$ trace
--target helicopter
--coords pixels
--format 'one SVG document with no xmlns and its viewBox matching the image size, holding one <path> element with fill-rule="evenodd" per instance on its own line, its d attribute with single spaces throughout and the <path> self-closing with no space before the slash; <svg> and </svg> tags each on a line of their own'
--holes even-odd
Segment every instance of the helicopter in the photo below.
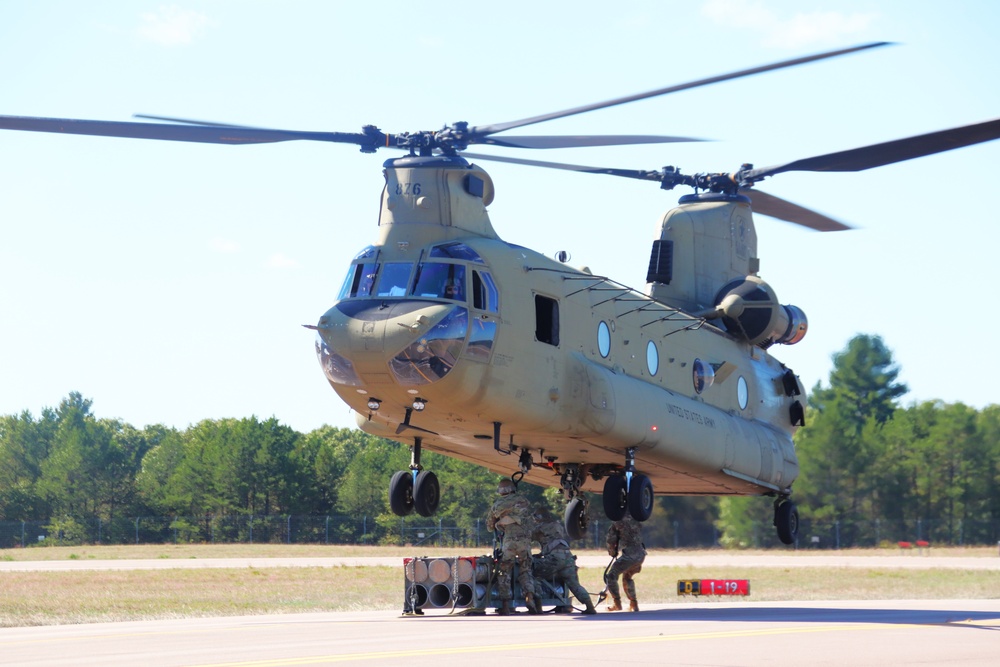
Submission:
<svg viewBox="0 0 1000 667">
<path fill-rule="evenodd" d="M 412 462 L 387 480 L 390 506 L 395 515 L 434 515 L 442 494 L 436 474 L 422 465 L 422 451 L 434 451 L 561 491 L 566 502 L 564 521 L 570 538 L 585 536 L 592 516 L 587 492 L 600 495 L 605 516 L 615 521 L 629 514 L 641 522 L 650 518 L 656 495 L 753 495 L 774 497 L 774 524 L 781 543 L 794 544 L 800 517 L 790 493 L 800 470 L 792 437 L 805 422 L 805 391 L 797 375 L 769 353 L 774 345 L 794 345 L 805 337 L 809 324 L 802 308 L 781 304 L 773 288 L 760 278 L 754 212 L 826 232 L 847 229 L 842 223 L 756 189 L 758 181 L 788 171 L 858 171 L 999 138 L 1000 119 L 757 169 L 748 163 L 731 172 L 687 175 L 672 167 L 650 171 L 593 167 L 469 153 L 472 144 L 537 149 L 696 141 L 685 137 L 651 135 L 509 136 L 507 130 L 882 46 L 879 42 L 789 60 L 511 122 L 476 126 L 461 121 L 434 131 L 387 133 L 368 125 L 359 133 L 289 131 L 157 116 L 137 116 L 157 123 L 0 116 L 0 129 L 239 145 L 299 140 L 354 144 L 365 154 L 392 148 L 406 155 L 385 160 L 377 238 L 352 260 L 336 301 L 313 325 L 317 358 L 333 391 L 354 410 L 360 430 L 408 444 Z M 569 264 L 565 253 L 553 258 L 501 239 L 487 212 L 496 195 L 492 177 L 469 158 L 650 180 L 664 188 L 692 187 L 662 219 L 651 248 L 644 292 Z"/>
</svg>

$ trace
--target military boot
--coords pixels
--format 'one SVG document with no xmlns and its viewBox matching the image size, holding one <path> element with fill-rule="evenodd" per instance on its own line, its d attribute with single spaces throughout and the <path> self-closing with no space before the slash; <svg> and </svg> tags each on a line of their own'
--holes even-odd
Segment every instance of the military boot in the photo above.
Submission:
<svg viewBox="0 0 1000 667">
<path fill-rule="evenodd" d="M 542 609 L 540 600 L 535 596 L 530 593 L 525 595 L 525 601 L 529 614 L 542 614 Z"/>
<path fill-rule="evenodd" d="M 589 615 L 596 614 L 597 611 L 592 601 L 588 598 L 584 599 L 585 606 L 585 610 L 581 613 Z"/>
<path fill-rule="evenodd" d="M 630 599 L 630 611 L 633 612 L 638 612 L 639 610 L 638 604 L 636 599 L 632 598 L 634 599 Z"/>
<path fill-rule="evenodd" d="M 500 615 L 506 616 L 511 614 L 511 608 L 509 600 L 503 600 L 501 606 L 496 612 Z"/>
<path fill-rule="evenodd" d="M 622 609 L 620 598 L 613 598 L 612 603 L 607 606 L 606 611 L 611 612 L 617 611 L 621 611 Z"/>
</svg>

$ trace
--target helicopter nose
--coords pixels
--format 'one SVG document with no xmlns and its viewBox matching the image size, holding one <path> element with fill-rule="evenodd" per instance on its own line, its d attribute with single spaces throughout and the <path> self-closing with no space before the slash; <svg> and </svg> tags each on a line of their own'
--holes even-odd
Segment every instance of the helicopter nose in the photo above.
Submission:
<svg viewBox="0 0 1000 667">
<path fill-rule="evenodd" d="M 466 309 L 455 305 L 417 301 L 386 302 L 358 300 L 337 303 L 321 317 L 316 328 L 318 335 L 316 351 L 324 372 L 331 383 L 350 386 L 396 382 L 405 385 L 423 384 L 443 376 L 457 357 L 464 342 L 468 319 Z"/>
</svg>

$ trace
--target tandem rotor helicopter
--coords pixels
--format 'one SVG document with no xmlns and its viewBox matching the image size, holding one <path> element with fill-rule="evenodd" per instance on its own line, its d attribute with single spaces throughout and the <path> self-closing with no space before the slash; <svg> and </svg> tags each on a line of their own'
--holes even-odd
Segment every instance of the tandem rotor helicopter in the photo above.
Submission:
<svg viewBox="0 0 1000 667">
<path fill-rule="evenodd" d="M 825 232 L 848 228 L 841 223 L 753 188 L 762 179 L 788 171 L 859 171 L 1000 138 L 1000 119 L 760 168 L 745 163 L 734 172 L 686 175 L 670 166 L 658 171 L 601 168 L 468 153 L 475 144 L 536 149 L 687 141 L 679 136 L 497 136 L 507 130 L 881 46 L 875 43 L 790 60 L 512 122 L 481 126 L 457 123 L 436 131 L 390 134 L 368 125 L 359 133 L 289 131 L 149 116 L 153 123 L 0 116 L 0 129 L 226 144 L 247 144 L 301 140 L 356 144 L 364 154 L 384 148 L 404 150 L 407 155 L 386 160 L 377 239 L 353 259 L 336 302 L 310 328 L 317 332 L 316 351 L 329 385 L 356 413 L 361 430 L 408 444 L 412 463 L 389 480 L 389 500 L 394 514 L 434 515 L 442 493 L 436 475 L 420 463 L 425 448 L 563 490 L 567 531 L 573 539 L 585 535 L 591 514 L 586 492 L 601 493 L 604 513 L 614 521 L 628 513 L 643 522 L 651 515 L 655 495 L 762 495 L 774 497 L 774 525 L 783 544 L 795 543 L 799 515 L 790 496 L 799 468 L 792 436 L 804 422 L 805 390 L 794 372 L 769 354 L 771 346 L 797 344 L 807 332 L 807 318 L 799 307 L 780 304 L 773 288 L 760 278 L 753 211 Z M 681 185 L 694 189 L 662 217 L 659 237 L 652 241 L 645 292 L 628 286 L 500 239 L 486 212 L 495 194 L 491 177 L 469 158 L 651 180 L 668 190 Z"/>
</svg>

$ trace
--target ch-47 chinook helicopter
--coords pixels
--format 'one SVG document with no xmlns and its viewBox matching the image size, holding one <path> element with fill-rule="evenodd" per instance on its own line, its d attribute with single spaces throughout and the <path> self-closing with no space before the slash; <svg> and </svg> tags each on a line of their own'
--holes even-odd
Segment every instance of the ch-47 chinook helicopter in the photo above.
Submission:
<svg viewBox="0 0 1000 667">
<path fill-rule="evenodd" d="M 315 325 L 317 354 L 331 387 L 356 413 L 360 429 L 410 445 L 412 464 L 389 481 L 390 506 L 396 514 L 434 515 L 441 497 L 437 476 L 420 463 L 425 449 L 479 464 L 501 474 L 529 475 L 533 483 L 561 488 L 567 502 L 565 521 L 572 538 L 584 535 L 590 518 L 586 491 L 601 493 L 605 515 L 616 520 L 629 513 L 641 522 L 651 515 L 655 495 L 773 495 L 775 524 L 781 542 L 794 543 L 799 517 L 790 496 L 799 469 L 792 436 L 804 422 L 804 390 L 796 374 L 769 354 L 770 346 L 800 342 L 808 321 L 800 308 L 780 304 L 773 289 L 757 276 L 759 264 L 752 210 L 823 231 L 846 228 L 834 220 L 750 188 L 763 178 L 787 171 L 857 171 L 1000 138 L 1000 119 L 759 169 L 745 165 L 733 173 L 685 175 L 672 168 L 650 171 L 600 168 L 464 153 L 473 144 L 526 148 L 554 148 L 682 141 L 678 136 L 496 136 L 502 131 L 880 46 L 876 43 L 800 58 L 517 121 L 483 126 L 457 123 L 439 130 L 389 135 L 370 125 L 358 133 L 284 131 L 151 116 L 157 123 L 0 116 L 0 129 L 230 144 L 308 140 L 355 144 L 366 154 L 385 147 L 406 150 L 407 156 L 386 160 L 377 240 L 352 261 L 338 299 Z M 466 157 L 653 180 L 667 190 L 683 184 L 695 189 L 662 218 L 660 237 L 653 241 L 645 293 L 500 239 L 486 212 L 495 195 L 490 176 Z"/>
</svg>

